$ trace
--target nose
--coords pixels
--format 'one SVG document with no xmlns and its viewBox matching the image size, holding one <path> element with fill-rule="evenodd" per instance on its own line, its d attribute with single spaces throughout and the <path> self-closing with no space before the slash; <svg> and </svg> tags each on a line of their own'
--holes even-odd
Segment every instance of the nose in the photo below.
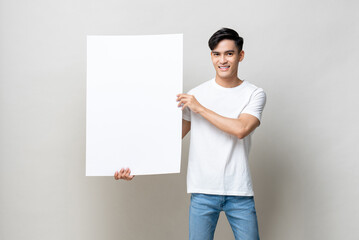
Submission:
<svg viewBox="0 0 359 240">
<path fill-rule="evenodd" d="M 223 64 L 227 62 L 225 55 L 222 55 L 220 58 L 220 64 Z"/>
</svg>

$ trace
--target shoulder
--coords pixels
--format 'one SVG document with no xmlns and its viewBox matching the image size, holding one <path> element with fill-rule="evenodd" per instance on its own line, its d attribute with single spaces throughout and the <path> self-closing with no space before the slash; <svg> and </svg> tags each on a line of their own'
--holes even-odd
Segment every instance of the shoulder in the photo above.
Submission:
<svg viewBox="0 0 359 240">
<path fill-rule="evenodd" d="M 266 94 L 263 88 L 259 87 L 254 84 L 247 81 L 246 82 L 246 86 L 245 88 L 247 92 L 248 90 L 248 94 L 249 92 L 251 96 L 259 96 L 266 97 Z"/>
<path fill-rule="evenodd" d="M 250 82 L 246 81 L 246 88 L 248 91 L 255 92 L 253 91 L 260 92 L 264 92 L 263 88 L 259 87 L 256 85 Z"/>
<path fill-rule="evenodd" d="M 211 83 L 212 79 L 210 80 L 208 80 L 202 83 L 188 91 L 188 94 L 192 94 L 190 95 L 194 94 L 207 90 L 211 85 Z"/>
</svg>

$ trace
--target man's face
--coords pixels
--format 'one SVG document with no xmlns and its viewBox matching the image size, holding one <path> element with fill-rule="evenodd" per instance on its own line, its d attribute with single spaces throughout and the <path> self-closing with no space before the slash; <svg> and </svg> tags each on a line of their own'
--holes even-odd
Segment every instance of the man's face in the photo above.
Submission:
<svg viewBox="0 0 359 240">
<path fill-rule="evenodd" d="M 244 56 L 244 52 L 242 51 L 239 53 L 234 41 L 232 40 L 225 39 L 220 41 L 216 47 L 211 52 L 211 58 L 218 77 L 225 79 L 236 78 L 238 71 L 238 66 L 239 62 L 243 60 Z"/>
</svg>

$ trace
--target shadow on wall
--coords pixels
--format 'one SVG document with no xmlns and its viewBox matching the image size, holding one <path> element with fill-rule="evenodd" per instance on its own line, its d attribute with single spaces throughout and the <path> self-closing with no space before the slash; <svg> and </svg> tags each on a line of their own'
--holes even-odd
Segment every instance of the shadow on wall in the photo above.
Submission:
<svg viewBox="0 0 359 240">
<path fill-rule="evenodd" d="M 281 141 L 275 132 L 267 131 L 266 132 L 258 131 L 253 137 L 250 161 L 252 175 L 255 194 L 255 199 L 260 233 L 261 237 L 266 237 L 266 239 L 275 239 L 273 235 L 279 227 L 280 223 L 279 219 L 282 218 L 281 213 L 284 205 L 289 204 L 283 196 L 288 195 L 287 189 L 294 185 L 295 179 L 292 178 L 293 170 L 294 166 L 290 160 L 291 157 L 288 153 L 290 149 L 296 147 L 288 141 Z"/>
<path fill-rule="evenodd" d="M 320 180 L 317 175 L 318 168 L 323 171 L 315 154 L 316 142 L 319 139 L 311 139 L 293 127 L 301 123 L 287 122 L 272 118 L 269 116 L 264 125 L 269 126 L 259 130 L 253 137 L 250 162 L 255 194 L 256 208 L 258 217 L 260 234 L 267 239 L 277 239 L 275 240 L 287 239 L 289 233 L 295 235 L 299 239 L 304 239 L 315 233 L 313 226 L 318 225 L 317 206 L 322 205 L 323 198 L 326 194 L 325 189 L 320 188 Z M 301 124 L 305 124 L 302 120 Z"/>
</svg>

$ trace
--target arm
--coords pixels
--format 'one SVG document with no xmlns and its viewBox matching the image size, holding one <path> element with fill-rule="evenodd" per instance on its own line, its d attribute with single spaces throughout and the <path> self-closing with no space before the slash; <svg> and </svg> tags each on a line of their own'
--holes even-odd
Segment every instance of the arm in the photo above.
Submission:
<svg viewBox="0 0 359 240">
<path fill-rule="evenodd" d="M 185 121 L 187 120 L 182 119 L 182 139 L 185 137 L 190 130 L 191 128 L 191 122 L 189 121 Z"/>
<path fill-rule="evenodd" d="M 211 123 L 219 129 L 227 133 L 235 136 L 239 138 L 240 139 L 242 139 L 251 133 L 255 128 L 259 126 L 260 123 L 258 119 L 254 116 L 246 113 L 240 114 L 239 118 L 236 119 L 224 117 L 206 108 L 204 108 L 198 113 Z"/>
<path fill-rule="evenodd" d="M 193 95 L 183 94 L 178 94 L 177 97 L 179 102 L 178 107 L 183 103 L 182 110 L 186 107 L 188 107 L 194 112 L 199 114 L 207 120 L 216 127 L 221 130 L 227 133 L 235 136 L 241 139 L 245 137 L 251 133 L 255 128 L 259 126 L 260 122 L 256 117 L 249 114 L 240 114 L 239 118 L 232 118 L 224 117 L 206 108 L 199 103 Z"/>
</svg>

